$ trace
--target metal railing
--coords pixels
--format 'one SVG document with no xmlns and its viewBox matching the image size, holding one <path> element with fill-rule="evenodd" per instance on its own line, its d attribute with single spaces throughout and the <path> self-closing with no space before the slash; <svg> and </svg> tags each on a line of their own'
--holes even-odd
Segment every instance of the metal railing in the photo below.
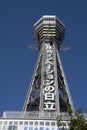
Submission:
<svg viewBox="0 0 87 130">
<path fill-rule="evenodd" d="M 44 112 L 41 113 L 37 111 L 22 112 L 13 111 L 15 112 L 11 111 L 13 112 L 9 111 L 11 112 L 7 111 L 5 111 L 2 116 L 2 118 L 10 118 L 23 119 L 41 119 L 39 118 L 44 119 L 57 119 L 66 120 L 64 121 L 68 120 L 66 121 L 70 120 L 71 117 L 70 116 L 68 113 L 64 113 L 58 114 L 56 112 L 52 113 L 45 112 L 43 113 Z M 84 118 L 87 120 L 87 113 L 83 113 Z"/>
<path fill-rule="evenodd" d="M 8 112 L 10 111 L 5 111 L 2 116 L 2 118 L 17 118 L 21 119 L 19 118 L 23 119 L 21 118 L 26 119 L 40 119 L 38 118 L 47 119 L 54 119 L 61 118 L 63 120 L 69 120 L 70 118 L 69 114 L 68 113 L 64 113 L 58 114 L 55 112 L 54 113 L 42 112 L 41 113 L 37 111 L 21 112 L 16 112 L 18 111 L 10 112 L 12 111 Z"/>
</svg>

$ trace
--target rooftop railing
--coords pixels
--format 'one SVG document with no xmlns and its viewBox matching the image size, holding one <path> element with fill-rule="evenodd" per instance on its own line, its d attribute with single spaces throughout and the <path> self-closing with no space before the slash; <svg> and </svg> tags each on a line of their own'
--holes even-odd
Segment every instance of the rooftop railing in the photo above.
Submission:
<svg viewBox="0 0 87 130">
<path fill-rule="evenodd" d="M 69 114 L 67 113 L 62 113 L 58 115 L 57 113 L 46 113 L 48 112 L 44 113 L 41 113 L 37 111 L 23 112 L 13 112 L 5 111 L 2 116 L 2 118 L 20 118 L 18 119 L 22 118 L 25 119 L 23 118 L 28 119 L 37 119 L 41 118 L 46 119 L 47 118 L 48 119 L 52 119 L 61 118 L 63 120 L 69 120 L 70 118 Z"/>
<path fill-rule="evenodd" d="M 50 113 L 44 112 L 46 113 L 41 113 L 37 111 L 22 112 L 16 112 L 18 111 L 13 112 L 5 111 L 2 116 L 2 118 L 10 118 L 23 119 L 41 119 L 39 118 L 46 119 L 57 119 L 58 118 L 62 120 L 70 120 L 71 117 L 70 116 L 68 113 L 64 113 L 58 114 L 56 112 L 54 113 Z M 83 113 L 84 118 L 87 120 L 87 113 Z"/>
</svg>

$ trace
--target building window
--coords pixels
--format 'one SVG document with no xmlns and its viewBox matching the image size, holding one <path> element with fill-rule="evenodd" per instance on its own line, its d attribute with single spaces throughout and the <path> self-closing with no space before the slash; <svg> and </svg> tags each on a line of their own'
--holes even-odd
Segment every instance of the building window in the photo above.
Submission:
<svg viewBox="0 0 87 130">
<path fill-rule="evenodd" d="M 6 121 L 4 121 L 4 123 L 6 126 L 8 122 Z"/>
<path fill-rule="evenodd" d="M 44 122 L 40 122 L 40 125 L 43 126 L 44 124 Z"/>
<path fill-rule="evenodd" d="M 12 126 L 9 126 L 8 130 L 12 130 Z"/>
<path fill-rule="evenodd" d="M 33 123 L 34 122 L 30 121 L 30 125 L 33 125 Z"/>
<path fill-rule="evenodd" d="M 12 125 L 13 121 L 9 121 L 9 124 Z"/>
<path fill-rule="evenodd" d="M 48 126 L 49 124 L 49 122 L 44 123 Z"/>
<path fill-rule="evenodd" d="M 17 125 L 18 123 L 18 121 L 14 121 L 14 124 Z"/>
<path fill-rule="evenodd" d="M 14 125 L 13 128 L 13 130 L 17 130 L 17 126 Z"/>
<path fill-rule="evenodd" d="M 38 125 L 38 122 L 35 122 L 35 125 Z"/>
<path fill-rule="evenodd" d="M 19 125 L 23 125 L 23 121 L 21 121 L 20 120 Z"/>
<path fill-rule="evenodd" d="M 55 126 L 55 122 L 51 122 L 51 126 Z"/>
<path fill-rule="evenodd" d="M 0 126 L 2 123 L 2 121 L 0 121 Z"/>
<path fill-rule="evenodd" d="M 28 121 L 26 121 L 25 120 L 24 125 L 28 125 Z"/>
</svg>

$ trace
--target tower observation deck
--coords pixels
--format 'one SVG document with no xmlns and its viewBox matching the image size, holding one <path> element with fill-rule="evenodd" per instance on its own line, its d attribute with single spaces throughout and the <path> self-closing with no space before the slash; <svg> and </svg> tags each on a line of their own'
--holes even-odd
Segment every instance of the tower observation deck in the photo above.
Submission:
<svg viewBox="0 0 87 130">
<path fill-rule="evenodd" d="M 73 111 L 73 105 L 70 93 L 67 82 L 65 76 L 61 61 L 59 53 L 60 47 L 60 43 L 61 45 L 64 37 L 65 29 L 65 28 L 63 23 L 55 16 L 51 16 L 47 15 L 48 16 L 43 16 L 40 20 L 35 23 L 34 28 L 35 29 L 34 34 L 36 41 L 38 45 L 39 50 L 39 54 L 37 62 L 32 79 L 30 85 L 26 98 L 23 109 L 23 112 L 34 111 L 35 111 L 39 112 L 39 116 L 42 117 L 49 117 L 51 118 L 55 116 L 56 119 L 57 114 L 61 114 L 69 112 L 68 111 L 68 107 L 66 106 L 70 105 Z"/>
</svg>

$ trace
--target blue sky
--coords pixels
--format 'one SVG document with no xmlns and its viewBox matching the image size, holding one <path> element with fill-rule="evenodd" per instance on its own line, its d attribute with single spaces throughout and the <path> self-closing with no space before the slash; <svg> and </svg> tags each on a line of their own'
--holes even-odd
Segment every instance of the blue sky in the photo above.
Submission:
<svg viewBox="0 0 87 130">
<path fill-rule="evenodd" d="M 63 43 L 63 44 L 67 44 L 75 47 L 66 52 L 61 54 L 62 62 L 66 76 L 69 86 L 74 104 L 74 105 L 76 109 L 80 107 L 84 110 L 87 110 L 87 0 L 70 0 L 42 0 L 1 0 L 0 3 L 0 115 L 1 117 L 3 111 L 21 111 L 23 106 L 26 95 L 32 75 L 38 53 L 32 50 L 23 48 L 24 45 L 29 44 L 35 43 L 34 34 L 34 30 L 33 26 L 35 22 L 44 15 L 56 15 L 64 24 L 66 29 L 65 32 L 65 37 Z"/>
</svg>

